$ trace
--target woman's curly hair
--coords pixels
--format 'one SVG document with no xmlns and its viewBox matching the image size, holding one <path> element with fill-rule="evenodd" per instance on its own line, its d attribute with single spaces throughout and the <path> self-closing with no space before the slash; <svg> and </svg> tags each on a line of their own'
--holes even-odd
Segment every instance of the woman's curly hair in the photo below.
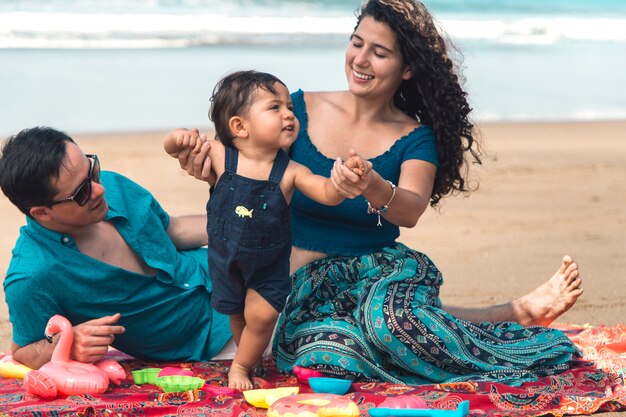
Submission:
<svg viewBox="0 0 626 417">
<path fill-rule="evenodd" d="M 369 16 L 378 22 L 386 24 L 395 34 L 404 62 L 409 68 L 413 76 L 402 83 L 395 95 L 395 105 L 411 117 L 431 127 L 435 134 L 440 165 L 437 171 L 430 201 L 431 206 L 435 207 L 442 197 L 455 192 L 468 192 L 467 179 L 469 165 L 466 159 L 468 152 L 475 163 L 481 164 L 481 154 L 480 145 L 473 133 L 473 125 L 467 117 L 471 110 L 466 99 L 467 94 L 462 88 L 453 63 L 448 56 L 445 43 L 433 21 L 431 14 L 423 4 L 415 0 L 369 0 L 360 8 L 356 28 L 364 17 Z"/>
</svg>

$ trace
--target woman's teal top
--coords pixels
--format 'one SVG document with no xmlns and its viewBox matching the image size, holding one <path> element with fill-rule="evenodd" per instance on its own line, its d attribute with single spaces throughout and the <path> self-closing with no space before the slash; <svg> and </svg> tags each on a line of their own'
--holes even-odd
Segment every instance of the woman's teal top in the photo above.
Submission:
<svg viewBox="0 0 626 417">
<path fill-rule="evenodd" d="M 293 245 L 302 248 L 335 255 L 364 255 L 393 244 L 399 235 L 399 227 L 381 218 L 382 226 L 377 226 L 379 216 L 367 213 L 367 201 L 361 196 L 354 199 L 347 199 L 339 205 L 331 207 L 317 203 L 296 190 L 291 202 Z M 435 138 L 431 128 L 421 125 L 399 139 L 384 153 L 368 160 L 373 164 L 373 168 L 385 179 L 397 184 L 400 176 L 400 167 L 404 161 L 414 159 L 427 161 L 439 166 Z M 308 119 L 303 90 L 298 90 L 292 94 L 295 116 L 300 120 L 300 129 L 297 139 L 291 147 L 290 156 L 293 160 L 308 167 L 315 174 L 329 177 L 336 155 L 324 156 L 312 143 L 307 131 Z"/>
</svg>

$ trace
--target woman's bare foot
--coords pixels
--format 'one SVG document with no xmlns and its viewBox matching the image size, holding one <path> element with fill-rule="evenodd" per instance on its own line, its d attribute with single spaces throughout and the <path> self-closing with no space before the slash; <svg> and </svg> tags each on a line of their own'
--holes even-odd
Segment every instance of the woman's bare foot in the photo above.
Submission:
<svg viewBox="0 0 626 417">
<path fill-rule="evenodd" d="M 250 370 L 236 363 L 232 363 L 229 371 L 228 378 L 228 387 L 240 390 L 248 390 L 253 389 L 253 385 L 249 377 L 249 372 Z"/>
<path fill-rule="evenodd" d="M 570 256 L 565 256 L 559 268 L 552 278 L 528 294 L 512 302 L 513 308 L 518 316 L 516 321 L 525 326 L 534 325 L 547 326 L 572 307 L 584 290 L 580 287 L 581 281 L 577 264 L 575 264 Z"/>
</svg>

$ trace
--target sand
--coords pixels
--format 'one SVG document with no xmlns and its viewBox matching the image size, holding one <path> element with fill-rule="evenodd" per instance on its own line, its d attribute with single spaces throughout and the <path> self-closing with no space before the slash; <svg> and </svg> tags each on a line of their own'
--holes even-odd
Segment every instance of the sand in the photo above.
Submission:
<svg viewBox="0 0 626 417">
<path fill-rule="evenodd" d="M 479 179 L 479 188 L 467 198 L 461 195 L 445 198 L 437 211 L 429 208 L 416 227 L 402 232 L 400 241 L 428 254 L 443 272 L 445 281 L 441 296 L 446 305 L 481 306 L 505 302 L 530 290 L 551 276 L 565 253 L 573 256 L 580 267 L 585 292 L 574 307 L 560 318 L 559 322 L 597 325 L 624 322 L 626 318 L 626 196 L 626 121 L 614 122 L 480 124 L 480 129 L 489 155 L 485 155 L 483 166 L 474 170 L 474 178 Z M 206 184 L 191 178 L 178 168 L 178 163 L 164 153 L 161 145 L 164 132 L 86 135 L 70 132 L 86 153 L 97 153 L 104 170 L 114 170 L 128 176 L 151 191 L 172 215 L 203 213 L 207 192 Z M 0 271 L 6 271 L 10 260 L 10 253 L 24 218 L 2 194 L 0 198 Z M 10 347 L 10 328 L 6 304 L 0 303 L 0 352 Z"/>
</svg>

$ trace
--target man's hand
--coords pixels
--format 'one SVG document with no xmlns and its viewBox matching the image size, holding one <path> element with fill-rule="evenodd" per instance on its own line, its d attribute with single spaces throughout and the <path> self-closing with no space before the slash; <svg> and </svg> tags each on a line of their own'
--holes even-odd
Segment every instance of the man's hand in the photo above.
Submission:
<svg viewBox="0 0 626 417">
<path fill-rule="evenodd" d="M 210 186 L 214 185 L 216 181 L 216 177 L 214 172 L 211 168 L 211 160 L 209 152 L 211 147 L 210 141 L 206 140 L 202 144 L 198 151 L 189 149 L 183 149 L 178 155 L 179 164 L 182 169 L 187 171 L 188 175 L 192 176 L 198 179 L 209 183 Z"/>
<path fill-rule="evenodd" d="M 124 333 L 126 328 L 116 324 L 121 316 L 120 312 L 114 315 L 102 317 L 88 321 L 73 327 L 74 335 L 70 358 L 80 361 L 92 363 L 101 359 L 106 354 L 109 345 L 113 343 L 116 335 Z"/>
</svg>

